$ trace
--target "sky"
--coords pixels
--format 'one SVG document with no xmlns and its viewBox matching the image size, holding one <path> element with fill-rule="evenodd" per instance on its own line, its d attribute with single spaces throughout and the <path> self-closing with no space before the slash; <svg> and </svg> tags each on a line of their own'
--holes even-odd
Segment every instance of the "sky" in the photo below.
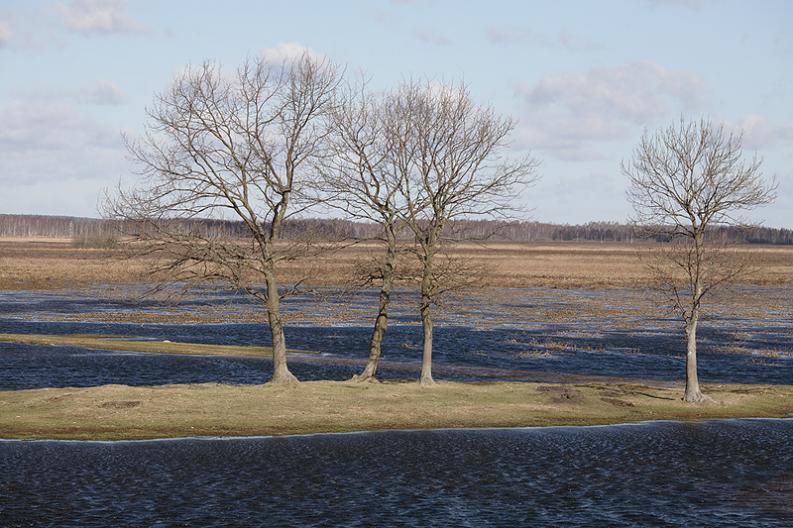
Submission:
<svg viewBox="0 0 793 528">
<path fill-rule="evenodd" d="M 143 132 L 147 105 L 188 65 L 213 60 L 232 68 L 250 56 L 284 60 L 306 51 L 344 66 L 349 74 L 365 74 L 373 89 L 386 89 L 408 79 L 466 83 L 474 99 L 517 121 L 509 143 L 517 156 L 528 152 L 540 161 L 539 181 L 519 196 L 533 220 L 558 223 L 628 220 L 632 212 L 625 196 L 627 180 L 620 170 L 620 161 L 629 159 L 642 134 L 684 118 L 705 118 L 743 132 L 746 156 L 762 156 L 764 174 L 779 181 L 777 202 L 745 216 L 771 227 L 793 227 L 793 30 L 793 2 L 707 0 L 491 1 L 397 0 L 368 1 L 116 0 L 0 0 L 0 213 L 94 216 L 103 191 L 134 180 L 121 133 L 135 137 Z"/>
</svg>

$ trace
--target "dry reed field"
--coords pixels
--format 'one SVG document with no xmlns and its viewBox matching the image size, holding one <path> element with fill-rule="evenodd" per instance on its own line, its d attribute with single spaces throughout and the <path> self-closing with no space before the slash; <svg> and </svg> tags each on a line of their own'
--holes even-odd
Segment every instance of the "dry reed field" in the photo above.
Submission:
<svg viewBox="0 0 793 528">
<path fill-rule="evenodd" d="M 578 288 L 643 287 L 652 283 L 652 276 L 645 263 L 652 245 L 564 242 L 552 243 L 493 243 L 481 244 L 467 243 L 454 245 L 449 254 L 460 258 L 479 270 L 479 284 L 489 287 L 537 287 Z M 152 259 L 126 258 L 122 249 L 78 248 L 68 239 L 7 239 L 0 239 L 0 290 L 39 290 L 82 287 L 87 285 L 151 282 L 153 278 L 150 271 L 156 263 Z M 379 247 L 373 243 L 363 243 L 314 257 L 282 263 L 280 278 L 284 284 L 304 280 L 309 284 L 328 286 L 348 284 L 357 265 L 379 255 Z M 744 245 L 734 248 L 737 255 L 750 255 L 757 271 L 742 280 L 747 284 L 770 286 L 787 286 L 793 284 L 793 247 L 783 246 Z M 408 264 L 414 261 L 405 257 Z"/>
</svg>

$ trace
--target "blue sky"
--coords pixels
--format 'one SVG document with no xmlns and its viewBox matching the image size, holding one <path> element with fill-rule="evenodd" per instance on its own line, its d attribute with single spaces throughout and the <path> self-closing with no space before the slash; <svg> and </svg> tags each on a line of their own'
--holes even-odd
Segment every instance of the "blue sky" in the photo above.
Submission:
<svg viewBox="0 0 793 528">
<path fill-rule="evenodd" d="M 410 76 L 449 82 L 464 79 L 476 99 L 519 121 L 510 143 L 516 152 L 531 151 L 541 162 L 539 182 L 521 197 L 535 220 L 568 223 L 602 220 L 626 221 L 630 213 L 619 163 L 628 156 L 645 128 L 652 130 L 683 116 L 706 117 L 744 131 L 746 152 L 764 157 L 764 172 L 779 179 L 779 201 L 748 216 L 769 226 L 793 227 L 793 31 L 793 1 L 634 0 L 630 1 L 469 2 L 433 0 L 305 2 L 145 0 L 0 1 L 0 212 L 96 216 L 100 191 L 132 178 L 120 134 L 141 132 L 147 103 L 186 65 L 212 59 L 233 67 L 248 56 L 286 57 L 306 49 L 344 65 L 350 73 L 365 72 L 374 88 L 386 88 Z"/>
</svg>

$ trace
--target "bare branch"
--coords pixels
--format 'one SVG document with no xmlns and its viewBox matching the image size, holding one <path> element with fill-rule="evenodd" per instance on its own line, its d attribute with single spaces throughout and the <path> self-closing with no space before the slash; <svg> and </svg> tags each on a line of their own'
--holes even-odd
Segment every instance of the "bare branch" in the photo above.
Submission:
<svg viewBox="0 0 793 528">
<path fill-rule="evenodd" d="M 340 76 L 334 65 L 304 56 L 293 62 L 277 66 L 260 59 L 245 62 L 233 75 L 227 75 L 220 66 L 209 62 L 187 70 L 174 81 L 170 89 L 158 95 L 148 113 L 150 120 L 144 137 L 126 140 L 130 155 L 136 163 L 143 182 L 136 188 L 119 190 L 105 205 L 106 216 L 124 220 L 135 227 L 133 248 L 156 255 L 165 263 L 159 270 L 173 282 L 225 281 L 265 303 L 273 337 L 274 381 L 293 381 L 285 365 L 285 346 L 279 303 L 277 263 L 310 252 L 308 239 L 277 246 L 284 221 L 314 204 L 303 199 L 306 189 L 313 185 L 311 166 L 327 155 L 327 129 L 322 121 L 332 108 Z M 245 225 L 248 237 L 232 240 L 204 236 L 186 228 L 185 220 L 197 218 L 238 219 Z"/>
</svg>

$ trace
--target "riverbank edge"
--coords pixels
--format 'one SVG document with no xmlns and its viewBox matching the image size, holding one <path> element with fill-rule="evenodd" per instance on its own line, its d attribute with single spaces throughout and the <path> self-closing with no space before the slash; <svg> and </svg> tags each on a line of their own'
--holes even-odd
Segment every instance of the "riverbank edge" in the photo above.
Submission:
<svg viewBox="0 0 793 528">
<path fill-rule="evenodd" d="M 81 440 L 58 438 L 37 438 L 31 439 L 9 438 L 0 438 L 0 443 L 37 443 L 122 444 L 126 443 L 137 444 L 167 442 L 198 441 L 240 441 L 280 439 L 296 439 L 328 436 L 332 437 L 352 435 L 375 435 L 387 433 L 453 432 L 473 432 L 477 433 L 486 432 L 547 430 L 554 429 L 588 429 L 630 426 L 650 426 L 666 424 L 710 424 L 729 423 L 739 421 L 750 421 L 793 422 L 793 417 L 774 418 L 762 417 L 744 417 L 742 418 L 706 419 L 698 420 L 646 420 L 642 421 L 584 425 L 557 425 L 535 426 L 497 427 L 440 428 L 418 429 L 397 429 L 363 430 L 336 432 L 318 432 L 281 435 L 217 436 L 184 436 L 153 438 L 109 440 Z"/>
<path fill-rule="evenodd" d="M 65 440 L 114 441 L 211 437 L 273 437 L 315 434 L 356 433 L 400 430 L 491 429 L 539 427 L 600 426 L 662 421 L 693 422 L 708 420 L 761 418 L 784 419 L 793 416 L 793 385 L 705 385 L 705 389 L 717 402 L 711 405 L 694 405 L 681 402 L 682 389 L 630 383 L 580 383 L 572 384 L 439 382 L 435 388 L 420 388 L 416 382 L 388 382 L 372 384 L 318 381 L 291 386 L 255 385 L 248 386 L 207 384 L 137 387 L 114 385 L 84 388 L 35 389 L 0 392 L 0 438 L 7 440 Z"/>
</svg>

